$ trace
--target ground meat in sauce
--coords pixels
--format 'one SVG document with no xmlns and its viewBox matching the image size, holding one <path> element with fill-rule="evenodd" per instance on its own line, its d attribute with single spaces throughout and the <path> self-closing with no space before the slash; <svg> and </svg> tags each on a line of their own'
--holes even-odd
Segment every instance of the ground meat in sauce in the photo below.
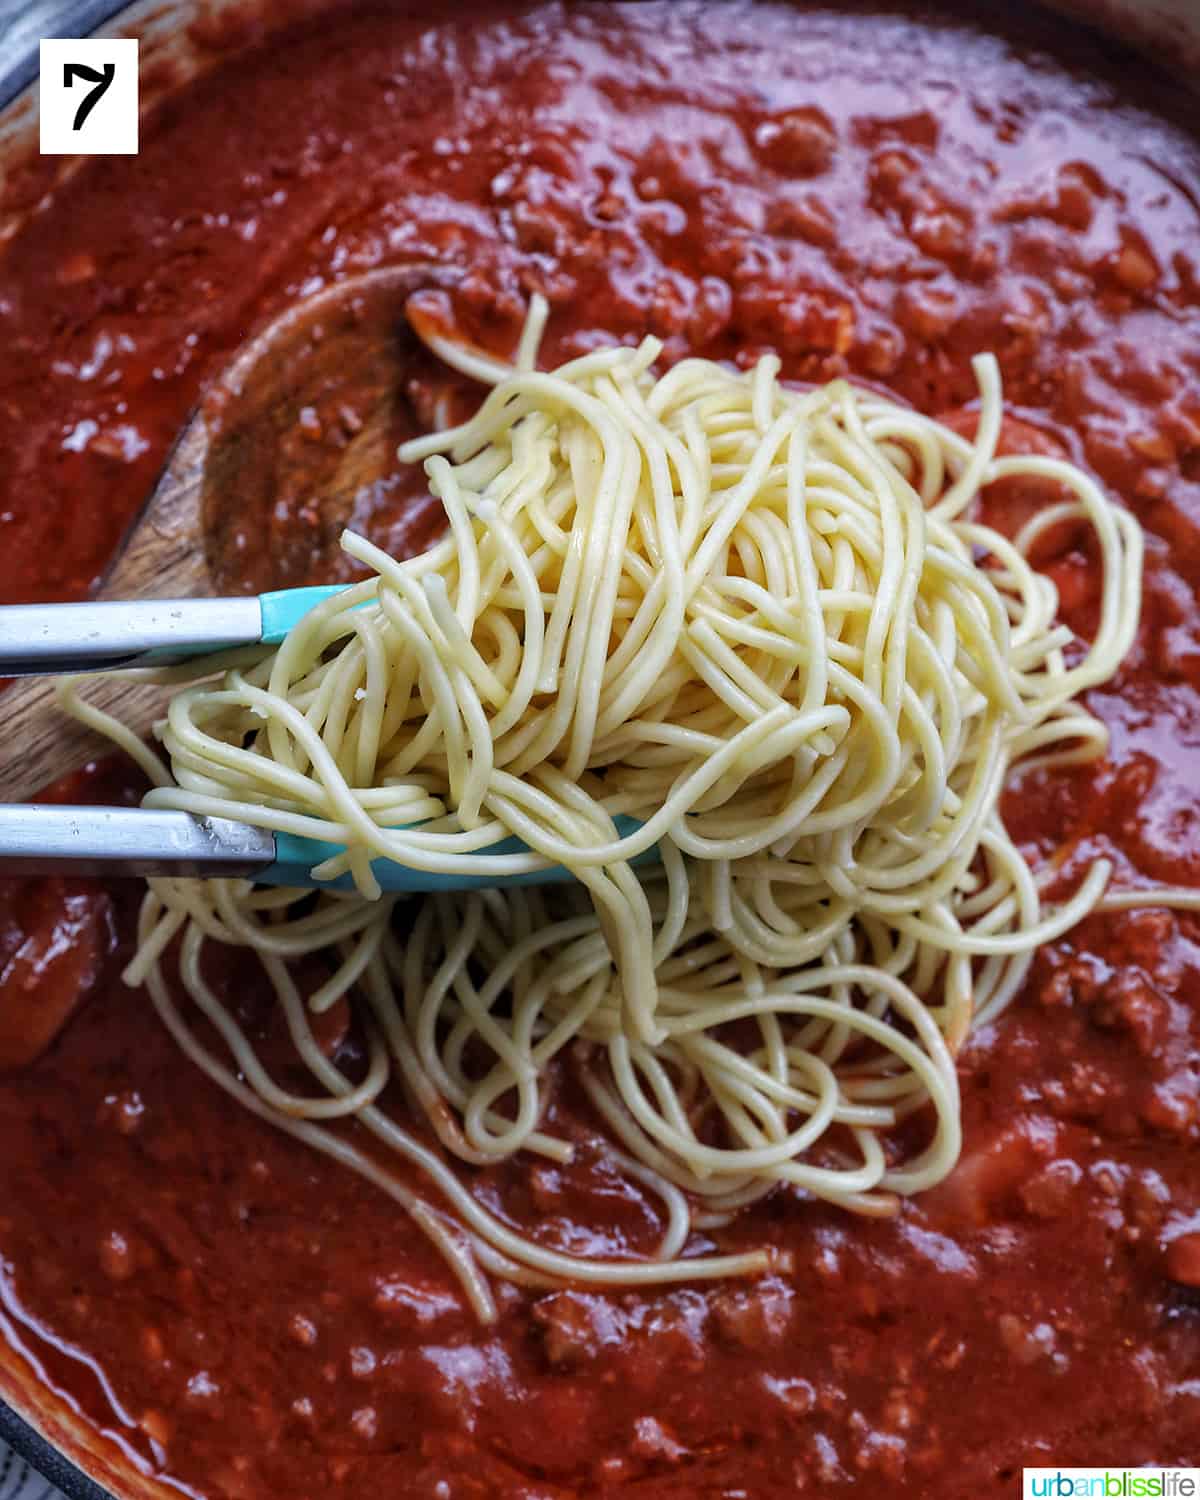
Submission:
<svg viewBox="0 0 1200 1500">
<path fill-rule="evenodd" d="M 1136 510 L 1148 531 L 1148 586 L 1139 646 L 1118 679 L 1089 700 L 1113 730 L 1112 756 L 1094 770 L 1029 777 L 1005 802 L 1010 826 L 1032 854 L 1069 849 L 1067 879 L 1095 852 L 1115 857 L 1121 881 L 1200 879 L 1200 149 L 1168 118 L 1171 89 L 1065 29 L 1013 29 L 998 5 L 973 5 L 970 25 L 936 12 L 684 4 L 495 7 L 431 25 L 363 6 L 217 71 L 160 113 L 135 160 L 95 161 L 33 218 L 0 258 L 0 597 L 56 598 L 85 593 L 155 475 L 204 378 L 263 316 L 333 277 L 389 262 L 429 261 L 457 271 L 430 311 L 497 351 L 510 347 L 533 289 L 553 304 L 546 360 L 652 330 L 667 349 L 747 362 L 773 348 L 794 380 L 854 374 L 969 428 L 970 354 L 996 350 L 1014 413 L 1005 440 L 1066 450 Z M 132 889 L 42 885 L 0 897 L 0 1012 L 36 997 L 49 1050 L 0 1074 L 0 1293 L 11 1330 L 92 1418 L 172 1479 L 210 1497 L 692 1495 L 1010 1496 L 1022 1464 L 1200 1463 L 1200 924 L 1157 910 L 1091 920 L 1039 954 L 1019 1004 L 963 1057 L 965 1158 L 951 1180 L 884 1224 L 776 1196 L 715 1242 L 791 1246 L 797 1269 L 756 1284 L 637 1293 L 502 1291 L 500 1324 L 478 1329 L 436 1255 L 381 1195 L 236 1112 L 188 1067 L 116 970 L 131 941 Z M 652 1206 L 585 1155 L 573 1171 L 514 1164 L 478 1188 L 555 1236 L 590 1231 L 606 1244 L 652 1240 Z M 359 500 L 355 523 L 392 547 L 421 546 L 435 520 L 411 521 L 420 480 L 401 473 Z M 1067 549 L 1049 560 L 1070 620 L 1087 624 L 1094 560 Z M 244 526 L 246 588 L 270 568 L 267 516 Z M 439 399 L 438 374 L 418 362 L 407 394 L 416 431 Z M 1014 487 L 989 499 L 994 521 L 1008 525 L 1047 497 Z M 564 1128 L 584 1127 L 582 1108 L 565 1088 L 554 1105 Z M 110 771 L 89 783 L 98 800 L 119 794 Z"/>
</svg>

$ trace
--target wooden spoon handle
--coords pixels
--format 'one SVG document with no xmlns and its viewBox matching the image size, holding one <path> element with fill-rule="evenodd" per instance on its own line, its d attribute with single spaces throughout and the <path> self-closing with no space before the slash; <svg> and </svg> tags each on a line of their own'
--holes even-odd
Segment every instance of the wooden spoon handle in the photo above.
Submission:
<svg viewBox="0 0 1200 1500">
<path fill-rule="evenodd" d="M 463 273 L 457 268 L 415 264 L 380 268 L 334 284 L 283 313 L 253 337 L 208 391 L 173 451 L 152 497 L 130 530 L 96 596 L 97 600 L 189 599 L 220 593 L 255 593 L 287 583 L 311 581 L 282 574 L 269 546 L 262 553 L 273 574 L 264 580 L 214 577 L 212 561 L 223 556 L 222 519 L 249 511 L 256 481 L 269 500 L 288 476 L 286 440 L 296 427 L 296 412 L 329 397 L 340 379 L 379 395 L 379 402 L 316 489 L 326 502 L 326 526 L 334 539 L 350 518 L 354 498 L 390 472 L 395 444 L 387 422 L 388 404 L 400 392 L 405 368 L 395 332 L 405 326 L 406 301 L 415 289 L 453 286 Z M 30 797 L 104 751 L 106 741 L 61 713 L 52 680 L 26 677 L 3 690 L 4 734 L 0 738 L 0 800 L 15 801 Z M 165 690 L 96 675 L 85 688 L 85 698 L 142 734 L 161 711 Z"/>
<path fill-rule="evenodd" d="M 208 438 L 206 424 L 198 413 L 175 449 L 155 491 L 97 593 L 97 599 L 191 598 L 211 593 L 203 551 L 199 517 L 200 480 Z M 35 796 L 59 779 L 113 749 L 105 738 L 67 715 L 58 704 L 54 677 L 27 677 L 11 682 L 0 694 L 6 732 L 0 737 L 0 799 L 19 802 Z M 87 702 L 129 724 L 136 733 L 144 734 L 162 709 L 167 693 L 161 688 L 95 673 L 82 692 Z"/>
<path fill-rule="evenodd" d="M 111 742 L 68 715 L 58 703 L 54 678 L 27 678 L 12 683 L 3 694 L 4 732 L 0 739 L 0 801 L 23 801 L 34 797 L 54 781 L 112 750 Z M 142 735 L 161 712 L 169 690 L 158 686 L 121 680 L 101 674 L 90 678 L 84 692 L 88 704 L 120 719 Z"/>
</svg>

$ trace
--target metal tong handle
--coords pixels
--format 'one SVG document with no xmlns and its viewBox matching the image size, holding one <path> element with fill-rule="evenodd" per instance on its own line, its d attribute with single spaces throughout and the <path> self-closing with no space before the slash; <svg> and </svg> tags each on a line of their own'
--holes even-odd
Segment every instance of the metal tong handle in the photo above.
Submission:
<svg viewBox="0 0 1200 1500">
<path fill-rule="evenodd" d="M 11 804 L 0 807 L 0 874 L 95 874 L 253 877 L 269 868 L 276 859 L 276 835 L 234 820 L 197 816 L 181 811 L 44 804 Z"/>
<path fill-rule="evenodd" d="M 263 612 L 259 598 L 151 600 L 0 606 L 0 676 L 8 677 L 109 670 L 143 666 L 166 665 L 211 652 L 261 641 L 263 633 Z"/>
<path fill-rule="evenodd" d="M 349 891 L 355 888 L 349 873 L 316 881 L 312 869 L 343 851 L 335 845 L 284 833 L 274 833 L 233 820 L 169 810 L 38 804 L 0 804 L 0 875 L 75 874 L 79 875 L 239 877 L 265 884 Z M 575 877 L 561 865 L 521 870 L 531 851 L 513 836 L 478 852 L 496 866 L 494 874 L 461 874 L 414 869 L 382 856 L 371 863 L 384 891 L 410 894 L 481 889 L 493 886 L 567 884 Z M 660 856 L 656 847 L 634 857 L 634 866 L 657 863 Z M 622 836 L 639 825 L 621 816 L 615 821 Z"/>
</svg>

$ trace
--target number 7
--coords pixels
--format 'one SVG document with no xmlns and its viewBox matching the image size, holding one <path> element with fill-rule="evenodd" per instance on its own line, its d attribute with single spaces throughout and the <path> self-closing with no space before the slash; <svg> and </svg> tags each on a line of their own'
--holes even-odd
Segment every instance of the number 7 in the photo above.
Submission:
<svg viewBox="0 0 1200 1500">
<path fill-rule="evenodd" d="M 70 88 L 77 79 L 83 79 L 95 85 L 85 96 L 76 112 L 72 128 L 75 132 L 81 129 L 91 111 L 111 84 L 115 75 L 115 64 L 107 61 L 101 71 L 79 63 L 64 64 L 63 88 Z"/>
</svg>

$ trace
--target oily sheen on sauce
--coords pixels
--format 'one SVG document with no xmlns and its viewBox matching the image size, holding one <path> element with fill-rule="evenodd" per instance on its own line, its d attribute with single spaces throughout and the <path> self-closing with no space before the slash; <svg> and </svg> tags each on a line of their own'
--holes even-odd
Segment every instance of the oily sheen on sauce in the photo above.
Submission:
<svg viewBox="0 0 1200 1500">
<path fill-rule="evenodd" d="M 1200 258 L 1200 152 L 1163 102 L 1169 92 L 1064 31 L 1007 33 L 1000 8 L 967 25 L 947 12 L 689 4 L 466 9 L 432 27 L 409 14 L 344 10 L 207 76 L 149 123 L 139 159 L 92 163 L 4 251 L 0 297 L 9 357 L 0 373 L 0 591 L 10 600 L 82 594 L 148 488 L 202 381 L 255 321 L 332 275 L 417 259 L 462 268 L 456 286 L 426 293 L 430 313 L 497 352 L 511 349 L 530 291 L 552 301 L 548 365 L 612 338 L 658 333 L 668 353 L 748 360 L 774 348 L 792 380 L 851 373 L 970 430 L 971 353 L 996 351 L 1011 404 L 1007 445 L 1069 453 L 1134 509 L 1148 532 L 1147 589 L 1140 643 L 1116 682 L 1088 699 L 1114 735 L 1107 763 L 1026 782 L 1006 799 L 1008 827 L 1033 851 L 1068 850 L 1064 890 L 1097 853 L 1114 858 L 1123 881 L 1196 882 L 1200 725 Z M 6 1323 L 55 1385 L 152 1467 L 209 1496 L 422 1493 L 470 1496 L 832 1494 L 867 1485 L 910 1496 L 1009 1495 L 1021 1463 L 1200 1462 L 1199 934 L 1193 918 L 1154 911 L 1095 919 L 1041 954 L 1021 1000 L 962 1057 L 966 1153 L 954 1177 L 891 1222 L 867 1223 L 779 1195 L 712 1240 L 723 1248 L 773 1241 L 795 1252 L 791 1276 L 658 1293 L 502 1292 L 499 1325 L 481 1333 L 437 1257 L 379 1194 L 240 1114 L 193 1072 L 117 972 L 130 950 L 135 889 L 44 881 L 4 888 L 0 928 L 0 1286 Z M 613 1180 L 585 1150 L 569 1169 L 519 1162 L 479 1173 L 478 1192 L 559 1246 L 643 1247 L 654 1240 L 654 1203 Z M 298 483 L 229 517 L 221 566 L 244 589 L 339 575 Z M 361 494 L 353 524 L 393 551 L 418 550 L 440 524 L 417 474 Z M 396 437 L 427 429 L 440 401 L 462 397 L 415 342 Z M 1050 562 L 1070 624 L 1089 631 L 1095 559 L 1069 549 Z M 361 393 L 334 394 L 293 448 L 298 473 L 337 443 Z M 989 520 L 1006 531 L 1051 497 L 1026 482 L 989 495 Z M 58 791 L 108 801 L 138 791 L 104 768 Z M 583 1136 L 595 1123 L 565 1086 L 553 1104 L 558 1128 Z M 254 1025 L 235 960 L 211 976 Z"/>
</svg>

